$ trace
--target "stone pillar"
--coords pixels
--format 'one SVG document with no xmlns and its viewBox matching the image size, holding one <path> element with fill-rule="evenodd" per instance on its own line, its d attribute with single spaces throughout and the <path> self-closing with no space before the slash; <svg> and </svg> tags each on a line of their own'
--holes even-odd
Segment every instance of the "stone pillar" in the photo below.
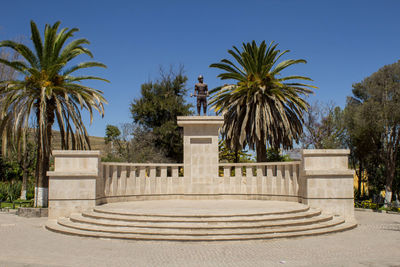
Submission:
<svg viewBox="0 0 400 267">
<path fill-rule="evenodd" d="M 48 171 L 47 174 L 49 177 L 49 198 L 48 215 L 49 219 L 55 219 L 59 217 L 68 217 L 71 213 L 80 212 L 93 208 L 96 204 L 96 182 L 100 175 L 100 169 L 101 162 L 100 155 L 100 151 L 66 151 L 56 150 L 52 152 L 54 159 L 54 171 Z"/>
<path fill-rule="evenodd" d="M 184 135 L 183 139 L 184 145 L 184 176 L 186 181 L 185 194 L 207 194 L 214 193 L 213 180 L 218 177 L 218 165 L 219 161 L 218 148 L 218 141 L 219 129 L 223 124 L 223 117 L 219 116 L 181 116 L 177 118 L 178 122 L 178 125 L 184 128 Z"/>
<path fill-rule="evenodd" d="M 320 208 L 324 211 L 337 215 L 343 216 L 348 221 L 354 220 L 354 196 L 353 183 L 354 171 L 348 168 L 348 158 L 349 150 L 341 149 L 314 149 L 312 150 L 302 150 L 302 156 L 299 194 L 302 199 L 302 203 L 307 204 L 311 207 Z"/>
</svg>

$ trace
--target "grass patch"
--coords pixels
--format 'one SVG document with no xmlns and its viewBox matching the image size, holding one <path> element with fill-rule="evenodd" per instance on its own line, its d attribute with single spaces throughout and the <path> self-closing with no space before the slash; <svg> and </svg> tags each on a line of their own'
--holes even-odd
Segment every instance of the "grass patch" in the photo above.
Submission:
<svg viewBox="0 0 400 267">
<path fill-rule="evenodd" d="M 33 200 L 17 200 L 13 202 L 0 202 L 0 208 L 6 208 L 13 209 L 21 207 L 33 207 Z"/>
</svg>

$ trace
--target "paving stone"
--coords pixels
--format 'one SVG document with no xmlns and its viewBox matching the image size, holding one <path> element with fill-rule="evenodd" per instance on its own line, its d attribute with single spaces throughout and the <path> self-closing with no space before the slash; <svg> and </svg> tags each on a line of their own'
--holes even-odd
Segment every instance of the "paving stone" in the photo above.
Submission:
<svg viewBox="0 0 400 267">
<path fill-rule="evenodd" d="M 330 235 L 275 240 L 257 241 L 202 243 L 149 242 L 86 238 L 56 234 L 44 229 L 46 218 L 23 218 L 10 214 L 0 213 L 0 266 L 128 266 L 399 266 L 400 260 L 399 246 L 400 242 L 400 216 L 391 214 L 355 212 L 359 226 L 353 230 Z"/>
</svg>

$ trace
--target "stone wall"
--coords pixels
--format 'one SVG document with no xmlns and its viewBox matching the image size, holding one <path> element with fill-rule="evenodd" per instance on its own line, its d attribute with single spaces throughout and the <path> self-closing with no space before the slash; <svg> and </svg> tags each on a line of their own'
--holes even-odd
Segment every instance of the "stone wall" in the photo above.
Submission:
<svg viewBox="0 0 400 267">
<path fill-rule="evenodd" d="M 338 150 L 302 150 L 302 156 L 301 179 L 301 188 L 300 195 L 303 203 L 313 207 L 317 207 L 334 214 L 340 214 L 349 220 L 354 219 L 354 196 L 353 181 L 354 171 L 348 169 L 348 155 L 351 151 L 342 149 Z"/>
</svg>

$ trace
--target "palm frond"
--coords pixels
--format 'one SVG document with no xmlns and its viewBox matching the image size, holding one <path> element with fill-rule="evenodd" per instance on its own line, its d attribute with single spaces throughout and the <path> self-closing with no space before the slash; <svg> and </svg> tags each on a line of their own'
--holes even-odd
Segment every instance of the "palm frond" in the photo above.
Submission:
<svg viewBox="0 0 400 267">
<path fill-rule="evenodd" d="M 235 80 L 236 84 L 218 87 L 210 91 L 211 96 L 210 104 L 217 114 L 223 114 L 225 119 L 222 129 L 222 134 L 230 148 L 243 148 L 248 145 L 250 149 L 257 149 L 268 144 L 273 147 L 277 148 L 281 147 L 286 148 L 292 147 L 294 141 L 298 141 L 302 132 L 303 114 L 309 104 L 301 97 L 313 92 L 315 86 L 298 82 L 300 80 L 313 81 L 309 78 L 298 75 L 281 77 L 280 72 L 293 64 L 306 63 L 303 59 L 278 62 L 281 57 L 289 52 L 289 50 L 281 51 L 277 48 L 278 44 L 273 42 L 267 46 L 264 40 L 259 46 L 254 40 L 250 43 L 243 43 L 241 50 L 234 46 L 228 52 L 236 62 L 224 58 L 220 63 L 211 64 L 210 67 L 217 68 L 224 71 L 217 76 L 223 80 Z"/>
</svg>

